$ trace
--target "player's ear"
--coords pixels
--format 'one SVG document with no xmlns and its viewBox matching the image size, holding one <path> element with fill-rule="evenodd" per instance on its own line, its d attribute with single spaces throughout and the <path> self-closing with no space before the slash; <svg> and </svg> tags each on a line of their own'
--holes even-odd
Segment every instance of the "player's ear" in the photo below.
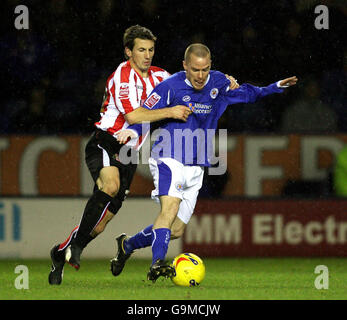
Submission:
<svg viewBox="0 0 347 320">
<path fill-rule="evenodd" d="M 183 61 L 183 66 L 184 70 L 188 71 L 187 70 L 187 65 L 184 59 Z"/>
<path fill-rule="evenodd" d="M 124 51 L 126 56 L 129 58 L 131 58 L 132 54 L 132 51 L 127 47 L 125 47 Z"/>
</svg>

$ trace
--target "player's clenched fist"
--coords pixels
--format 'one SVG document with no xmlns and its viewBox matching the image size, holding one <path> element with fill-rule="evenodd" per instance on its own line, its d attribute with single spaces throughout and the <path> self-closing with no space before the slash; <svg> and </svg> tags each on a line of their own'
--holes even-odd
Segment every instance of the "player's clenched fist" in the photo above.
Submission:
<svg viewBox="0 0 347 320">
<path fill-rule="evenodd" d="M 116 138 L 120 144 L 124 144 L 128 142 L 129 139 L 136 138 L 137 136 L 137 135 L 134 131 L 134 130 L 129 129 L 126 129 L 116 132 Z"/>
<path fill-rule="evenodd" d="M 188 117 L 192 112 L 190 108 L 184 105 L 177 105 L 171 108 L 170 107 L 171 114 L 171 118 L 179 120 L 187 121 Z"/>
<path fill-rule="evenodd" d="M 229 88 L 232 90 L 234 90 L 240 87 L 240 86 L 235 78 L 227 74 L 225 76 L 230 80 L 230 84 Z"/>
</svg>

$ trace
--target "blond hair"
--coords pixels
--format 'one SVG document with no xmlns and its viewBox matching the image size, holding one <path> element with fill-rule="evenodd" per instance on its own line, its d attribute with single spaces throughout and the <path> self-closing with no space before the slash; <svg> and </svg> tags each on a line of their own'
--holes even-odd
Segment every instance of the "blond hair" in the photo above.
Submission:
<svg viewBox="0 0 347 320">
<path fill-rule="evenodd" d="M 190 45 L 189 45 L 185 51 L 184 58 L 185 61 L 188 62 L 190 58 L 191 55 L 193 54 L 198 57 L 204 58 L 208 56 L 211 57 L 211 54 L 209 49 L 206 45 L 199 43 L 195 43 Z"/>
</svg>

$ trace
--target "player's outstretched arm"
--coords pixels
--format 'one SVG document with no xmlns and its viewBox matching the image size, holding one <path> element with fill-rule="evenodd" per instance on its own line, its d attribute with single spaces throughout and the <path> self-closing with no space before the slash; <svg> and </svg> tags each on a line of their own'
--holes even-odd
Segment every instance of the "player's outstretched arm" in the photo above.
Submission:
<svg viewBox="0 0 347 320">
<path fill-rule="evenodd" d="M 139 123 L 144 122 L 152 122 L 159 121 L 165 119 L 170 118 L 178 120 L 187 121 L 188 116 L 191 114 L 191 110 L 187 106 L 181 105 L 177 105 L 177 106 L 158 109 L 152 110 L 142 107 L 140 107 L 129 113 L 125 115 L 125 119 L 130 125 Z"/>
<path fill-rule="evenodd" d="M 280 80 L 265 87 L 260 87 L 251 85 L 247 83 L 242 84 L 237 90 L 228 90 L 225 94 L 228 99 L 230 105 L 238 103 L 253 103 L 262 98 L 268 95 L 276 93 L 281 93 L 284 89 L 296 84 L 298 80 L 296 76 L 294 76 L 281 80 Z"/>
</svg>

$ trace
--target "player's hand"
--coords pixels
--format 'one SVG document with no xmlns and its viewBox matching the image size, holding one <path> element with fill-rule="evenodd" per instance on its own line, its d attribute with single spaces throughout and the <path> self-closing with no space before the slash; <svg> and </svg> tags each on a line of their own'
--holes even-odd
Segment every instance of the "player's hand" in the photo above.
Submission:
<svg viewBox="0 0 347 320">
<path fill-rule="evenodd" d="M 116 132 L 116 137 L 117 141 L 121 144 L 124 144 L 128 142 L 128 140 L 136 137 L 136 134 L 131 130 L 126 129 Z"/>
<path fill-rule="evenodd" d="M 188 117 L 192 112 L 190 108 L 184 105 L 177 105 L 171 108 L 170 107 L 171 114 L 171 118 L 184 121 L 186 122 L 188 118 Z"/>
<path fill-rule="evenodd" d="M 297 83 L 298 79 L 296 76 L 292 76 L 292 77 L 284 79 L 285 80 L 280 81 L 280 86 L 288 87 L 291 86 L 295 85 Z"/>
<path fill-rule="evenodd" d="M 234 90 L 240 87 L 240 86 L 235 78 L 231 76 L 226 74 L 225 76 L 230 80 L 230 84 L 229 88 L 232 90 Z"/>
</svg>

